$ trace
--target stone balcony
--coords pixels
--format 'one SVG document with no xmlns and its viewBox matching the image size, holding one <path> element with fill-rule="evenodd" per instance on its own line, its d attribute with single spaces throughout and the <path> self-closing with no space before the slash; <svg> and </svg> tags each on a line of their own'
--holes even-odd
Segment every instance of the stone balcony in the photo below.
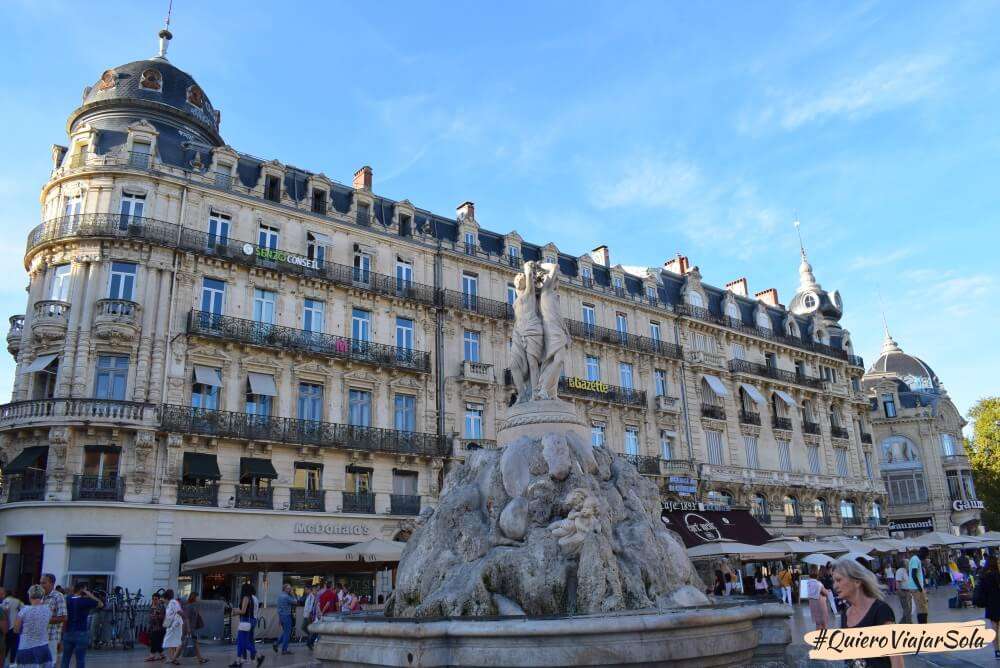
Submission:
<svg viewBox="0 0 1000 668">
<path fill-rule="evenodd" d="M 461 369 L 461 378 L 465 380 L 480 383 L 492 384 L 495 380 L 493 373 L 493 366 L 489 364 L 464 360 Z"/>
<path fill-rule="evenodd" d="M 36 342 L 43 344 L 60 340 L 64 338 L 67 329 L 70 309 L 70 303 L 56 300 L 42 300 L 35 303 L 33 309 L 33 318 L 31 326 L 32 334 Z"/>
<path fill-rule="evenodd" d="M 142 426 L 155 427 L 158 422 L 158 406 L 146 403 L 98 399 L 74 398 L 55 398 L 21 401 L 0 405 L 0 429 L 12 429 L 42 425 L 73 424 L 102 424 L 114 426 Z"/>
<path fill-rule="evenodd" d="M 730 466 L 721 466 L 703 463 L 700 468 L 700 477 L 704 480 L 738 484 L 767 485 L 785 487 L 793 486 L 813 489 L 838 490 L 860 492 L 880 492 L 874 482 L 867 479 L 858 479 L 829 475 L 790 471 L 783 471 Z"/>
<path fill-rule="evenodd" d="M 9 321 L 10 325 L 7 336 L 8 351 L 15 359 L 20 351 L 22 334 L 23 335 L 24 315 L 15 315 L 10 317 Z"/>
<path fill-rule="evenodd" d="M 101 339 L 109 339 L 132 340 L 138 335 L 140 329 L 142 306 L 135 301 L 116 299 L 102 299 L 97 301 L 95 310 L 93 331 L 96 338 Z"/>
</svg>

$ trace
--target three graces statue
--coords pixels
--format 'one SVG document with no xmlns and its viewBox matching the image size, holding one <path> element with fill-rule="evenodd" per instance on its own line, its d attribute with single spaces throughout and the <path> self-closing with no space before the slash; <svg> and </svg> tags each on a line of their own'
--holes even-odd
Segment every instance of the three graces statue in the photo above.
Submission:
<svg viewBox="0 0 1000 668">
<path fill-rule="evenodd" d="M 515 280 L 514 323 L 511 352 L 511 371 L 514 385 L 517 390 L 517 404 L 535 400 L 552 400 L 558 398 L 558 382 L 563 373 L 570 335 L 560 314 L 560 300 L 558 290 L 558 268 L 556 264 L 546 263 L 526 262 Z"/>
</svg>

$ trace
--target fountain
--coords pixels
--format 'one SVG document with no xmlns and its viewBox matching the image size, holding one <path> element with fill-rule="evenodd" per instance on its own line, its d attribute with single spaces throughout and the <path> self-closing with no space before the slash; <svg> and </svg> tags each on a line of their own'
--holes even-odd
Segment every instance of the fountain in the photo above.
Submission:
<svg viewBox="0 0 1000 668">
<path fill-rule="evenodd" d="M 557 388 L 571 340 L 560 315 L 557 266 L 527 262 L 517 278 L 510 366 L 518 397 L 498 426 L 499 450 L 476 450 L 447 476 L 438 507 L 423 512 L 401 558 L 395 590 L 382 617 L 317 622 L 313 628 L 321 636 L 314 653 L 319 660 L 342 666 L 693 666 L 782 665 L 789 637 L 787 608 L 777 603 L 711 604 L 680 540 L 661 523 L 657 485 L 640 475 L 630 461 L 590 445 L 589 434 L 570 403 L 558 399 Z"/>
</svg>

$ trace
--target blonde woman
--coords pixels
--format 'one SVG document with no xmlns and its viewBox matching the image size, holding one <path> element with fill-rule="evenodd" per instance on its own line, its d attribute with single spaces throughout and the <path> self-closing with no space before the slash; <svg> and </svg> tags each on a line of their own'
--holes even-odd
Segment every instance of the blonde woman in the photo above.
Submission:
<svg viewBox="0 0 1000 668">
<path fill-rule="evenodd" d="M 816 566 L 812 566 L 809 573 L 810 578 L 807 582 L 807 591 L 809 604 L 810 614 L 817 630 L 828 628 L 827 598 L 829 593 L 819 579 L 819 571 Z"/>
<path fill-rule="evenodd" d="M 841 628 L 853 628 L 895 624 L 895 614 L 891 606 L 885 602 L 876 577 L 871 571 L 849 558 L 841 558 L 834 563 L 834 587 L 838 595 L 848 606 L 841 616 Z M 875 657 L 852 661 L 848 665 L 868 668 L 904 668 L 903 656 Z"/>
</svg>

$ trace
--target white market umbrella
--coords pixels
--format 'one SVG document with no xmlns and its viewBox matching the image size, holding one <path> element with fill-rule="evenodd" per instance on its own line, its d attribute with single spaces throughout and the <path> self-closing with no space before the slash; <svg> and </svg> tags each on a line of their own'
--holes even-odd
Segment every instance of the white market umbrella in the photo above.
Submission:
<svg viewBox="0 0 1000 668">
<path fill-rule="evenodd" d="M 818 541 L 807 541 L 785 540 L 783 541 L 769 541 L 764 545 L 778 549 L 784 549 L 791 554 L 800 554 L 823 553 L 837 554 L 849 551 L 848 548 L 844 547 L 837 543 Z"/>
<path fill-rule="evenodd" d="M 840 558 L 843 559 L 850 559 L 852 560 L 863 559 L 870 562 L 875 558 L 865 553 L 857 552 L 851 552 Z"/>
<path fill-rule="evenodd" d="M 972 536 L 957 536 L 948 533 L 937 531 L 933 531 L 921 535 L 913 540 L 913 544 L 919 547 L 937 547 L 941 546 L 948 547 L 957 547 L 968 544 L 973 544 L 977 542 Z"/>
<path fill-rule="evenodd" d="M 828 565 L 836 560 L 826 554 L 814 553 L 815 554 L 810 554 L 800 560 L 802 562 L 810 565 L 821 566 Z"/>
<path fill-rule="evenodd" d="M 898 552 L 908 551 L 909 547 L 909 543 L 905 541 L 892 538 L 876 538 L 872 539 L 867 539 L 866 542 L 875 548 L 874 551 L 879 553 Z"/>
<path fill-rule="evenodd" d="M 402 542 L 385 540 L 380 538 L 375 538 L 349 546 L 343 549 L 345 559 L 352 561 L 377 562 L 398 562 L 401 556 L 406 544 Z"/>
<path fill-rule="evenodd" d="M 723 540 L 687 548 L 688 556 L 693 559 L 698 558 L 709 558 L 723 556 L 737 556 L 745 560 L 765 560 L 786 558 L 787 553 L 783 549 L 774 547 L 766 544 L 758 546 L 727 540 Z"/>
<path fill-rule="evenodd" d="M 238 571 L 297 571 L 304 567 L 348 561 L 341 549 L 297 541 L 277 539 L 268 536 L 186 562 L 182 565 L 181 572 L 200 571 L 227 572 Z"/>
</svg>

